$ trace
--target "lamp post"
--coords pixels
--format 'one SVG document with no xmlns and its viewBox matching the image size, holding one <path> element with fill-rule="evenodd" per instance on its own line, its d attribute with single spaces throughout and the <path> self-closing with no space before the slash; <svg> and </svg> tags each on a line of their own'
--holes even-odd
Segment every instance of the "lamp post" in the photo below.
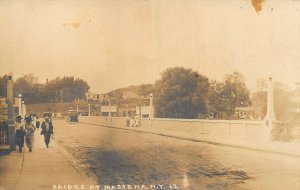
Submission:
<svg viewBox="0 0 300 190">
<path fill-rule="evenodd" d="M 108 115 L 110 119 L 111 117 L 111 102 L 112 101 L 108 100 L 109 106 L 109 114 Z"/>
<path fill-rule="evenodd" d="M 111 100 L 108 99 L 109 109 L 108 117 L 109 121 L 109 126 L 111 126 L 111 120 L 112 122 L 111 113 Z"/>
<path fill-rule="evenodd" d="M 92 105 L 88 104 L 88 116 L 91 116 L 91 106 Z"/>
<path fill-rule="evenodd" d="M 150 112 L 149 117 L 151 121 L 152 119 L 154 114 L 153 111 L 153 95 L 151 92 L 149 96 L 150 98 Z"/>
<path fill-rule="evenodd" d="M 23 112 L 24 118 L 26 116 L 27 112 L 26 104 L 23 104 L 24 110 L 23 108 Z"/>
<path fill-rule="evenodd" d="M 150 107 L 149 105 L 150 109 L 149 112 L 150 110 L 149 117 L 149 126 L 152 127 L 152 121 L 154 116 L 153 101 L 153 95 L 151 92 L 149 96 L 150 100 Z"/>
<path fill-rule="evenodd" d="M 22 116 L 22 94 L 18 94 L 19 99 L 18 104 L 19 102 L 19 115 Z"/>
<path fill-rule="evenodd" d="M 24 118 L 26 114 L 26 106 L 23 100 L 22 102 L 22 107 L 21 105 L 22 109 L 22 117 Z"/>
</svg>

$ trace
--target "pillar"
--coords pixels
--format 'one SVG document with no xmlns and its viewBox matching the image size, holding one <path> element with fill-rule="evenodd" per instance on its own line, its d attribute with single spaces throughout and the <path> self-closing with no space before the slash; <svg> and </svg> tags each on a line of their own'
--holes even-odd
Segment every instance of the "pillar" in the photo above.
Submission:
<svg viewBox="0 0 300 190">
<path fill-rule="evenodd" d="M 270 76 L 268 83 L 267 101 L 267 113 L 265 118 L 266 126 L 270 126 L 272 127 L 273 120 L 274 122 L 276 119 L 274 111 L 273 93 L 273 88 L 272 79 Z"/>
<path fill-rule="evenodd" d="M 150 97 L 150 112 L 149 117 L 151 120 L 154 116 L 153 102 L 153 95 L 151 92 Z"/>
<path fill-rule="evenodd" d="M 13 84 L 12 76 L 8 76 L 7 87 L 7 100 L 8 110 L 7 108 L 8 114 L 7 112 L 8 116 L 8 138 L 10 146 L 10 150 L 16 150 L 15 139 L 15 135 L 14 120 L 13 95 Z"/>
<path fill-rule="evenodd" d="M 17 95 L 19 96 L 18 101 L 19 112 L 18 115 L 22 116 L 22 94 Z"/>
<path fill-rule="evenodd" d="M 276 134 L 274 134 L 274 121 L 276 121 L 276 119 L 274 111 L 273 93 L 273 89 L 272 78 L 269 78 L 268 84 L 267 101 L 267 111 L 266 116 L 264 122 L 265 126 L 264 124 L 263 139 L 263 140 L 267 142 L 267 141 L 271 140 L 272 141 L 276 138 Z"/>
</svg>

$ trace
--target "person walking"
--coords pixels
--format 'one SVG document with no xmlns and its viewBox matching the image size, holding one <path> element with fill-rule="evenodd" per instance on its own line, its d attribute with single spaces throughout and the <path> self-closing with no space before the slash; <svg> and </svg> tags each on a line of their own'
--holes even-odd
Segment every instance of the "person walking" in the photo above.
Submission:
<svg viewBox="0 0 300 190">
<path fill-rule="evenodd" d="M 130 127 L 130 116 L 128 114 L 126 117 L 126 127 Z"/>
<path fill-rule="evenodd" d="M 39 116 L 36 116 L 36 128 L 39 129 L 40 125 L 40 121 Z"/>
<path fill-rule="evenodd" d="M 34 141 L 34 133 L 36 129 L 36 128 L 33 123 L 32 125 L 32 120 L 30 116 L 26 116 L 28 117 L 25 117 L 26 124 L 25 125 L 25 140 L 26 144 L 29 149 L 30 152 L 32 152 L 33 145 Z"/>
<path fill-rule="evenodd" d="M 51 122 L 49 117 L 47 116 L 45 116 L 45 120 L 42 124 L 41 126 L 42 132 L 41 130 L 41 135 L 44 135 L 44 141 L 46 145 L 47 148 L 49 148 L 50 138 L 53 133 L 53 127 L 52 122 Z"/>
<path fill-rule="evenodd" d="M 14 123 L 15 131 L 15 138 L 16 144 L 19 148 L 19 152 L 23 152 L 22 151 L 24 144 L 24 135 L 25 137 L 24 124 L 22 122 L 22 118 L 19 114 L 16 118 L 15 125 Z"/>
</svg>

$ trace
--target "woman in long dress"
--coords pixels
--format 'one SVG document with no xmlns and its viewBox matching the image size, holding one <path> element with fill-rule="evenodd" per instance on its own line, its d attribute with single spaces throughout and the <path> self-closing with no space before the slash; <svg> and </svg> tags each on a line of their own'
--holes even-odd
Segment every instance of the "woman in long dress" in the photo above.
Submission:
<svg viewBox="0 0 300 190">
<path fill-rule="evenodd" d="M 41 128 L 42 128 L 41 135 L 44 135 L 44 141 L 47 148 L 49 148 L 50 138 L 53 133 L 53 126 L 51 121 L 50 123 L 50 118 L 46 116 L 45 119 L 46 120 L 42 123 Z"/>
<path fill-rule="evenodd" d="M 32 125 L 32 120 L 30 116 L 29 116 L 25 118 L 26 122 L 25 127 L 25 140 L 27 147 L 28 147 L 30 152 L 32 151 L 34 140 L 34 133 L 36 129 L 35 125 L 33 123 Z"/>
<path fill-rule="evenodd" d="M 15 125 L 14 123 L 15 129 L 15 138 L 16 144 L 19 148 L 19 152 L 23 152 L 22 151 L 24 144 L 24 135 L 25 137 L 24 124 L 22 122 L 22 118 L 19 114 L 16 118 Z"/>
</svg>

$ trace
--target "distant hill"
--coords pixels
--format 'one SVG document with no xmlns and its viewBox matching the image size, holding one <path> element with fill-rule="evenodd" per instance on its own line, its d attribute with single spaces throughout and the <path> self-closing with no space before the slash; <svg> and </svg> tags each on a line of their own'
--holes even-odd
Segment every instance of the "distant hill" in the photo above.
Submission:
<svg viewBox="0 0 300 190">
<path fill-rule="evenodd" d="M 139 98 L 141 96 L 147 96 L 151 93 L 153 93 L 154 89 L 154 85 L 152 84 L 143 84 L 141 85 L 133 85 L 128 87 L 116 89 L 108 93 L 109 97 L 110 97 L 113 99 L 120 99 L 124 98 L 129 99 Z"/>
</svg>

